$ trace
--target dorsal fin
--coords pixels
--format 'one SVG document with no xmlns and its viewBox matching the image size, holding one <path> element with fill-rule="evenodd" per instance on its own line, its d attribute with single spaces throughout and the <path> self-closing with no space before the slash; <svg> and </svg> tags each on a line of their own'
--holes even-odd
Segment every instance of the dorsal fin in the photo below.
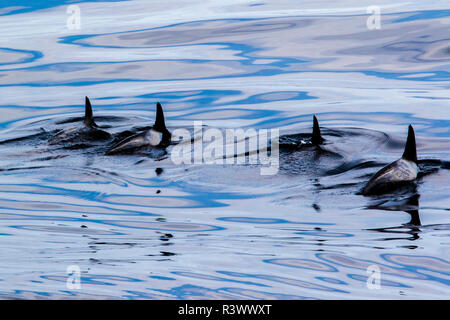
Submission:
<svg viewBox="0 0 450 320">
<path fill-rule="evenodd" d="M 323 142 L 323 138 L 322 138 L 320 129 L 318 121 L 315 115 L 313 117 L 313 126 L 312 139 L 311 141 L 313 145 L 318 145 L 322 143 Z"/>
<path fill-rule="evenodd" d="M 403 159 L 411 161 L 417 163 L 417 158 L 416 143 L 414 130 L 412 126 L 413 125 L 409 125 L 408 135 L 406 143 L 404 152 L 402 156 Z"/>
<path fill-rule="evenodd" d="M 158 101 L 157 103 L 156 114 L 156 118 L 155 123 L 153 128 L 157 131 L 162 132 L 167 131 L 165 123 L 164 116 L 161 104 Z"/>
<path fill-rule="evenodd" d="M 85 115 L 84 122 L 85 126 L 95 126 L 95 123 L 93 117 L 93 113 L 91 104 L 89 99 L 86 95 L 85 100 Z"/>
</svg>

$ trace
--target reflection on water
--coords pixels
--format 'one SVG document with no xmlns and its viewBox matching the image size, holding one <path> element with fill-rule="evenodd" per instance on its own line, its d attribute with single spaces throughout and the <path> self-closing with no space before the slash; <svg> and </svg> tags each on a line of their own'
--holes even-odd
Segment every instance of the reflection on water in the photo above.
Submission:
<svg viewBox="0 0 450 320">
<path fill-rule="evenodd" d="M 450 59 L 448 29 L 450 12 L 441 1 L 415 2 L 400 5 L 381 0 L 381 30 L 367 29 L 367 4 L 352 0 L 340 5 L 330 2 L 292 4 L 288 1 L 255 2 L 243 0 L 227 5 L 216 3 L 167 1 L 164 6 L 143 1 L 70 1 L 0 2 L 0 21 L 6 26 L 0 46 L 0 240 L 3 246 L 0 261 L 0 296 L 4 298 L 65 299 L 241 299 L 448 298 L 450 282 L 449 234 L 450 120 L 448 83 Z M 170 159 L 171 145 L 166 152 L 154 151 L 122 156 L 105 156 L 105 151 L 119 140 L 150 127 L 155 119 L 154 106 L 158 100 L 164 107 L 168 129 L 186 128 L 193 133 L 193 120 L 202 120 L 205 128 L 280 128 L 280 170 L 276 176 L 261 176 L 257 165 L 175 165 Z M 365 197 L 357 194 L 373 173 L 402 154 L 408 124 L 412 123 L 416 131 L 421 173 L 415 188 L 383 196 Z M 96 124 L 111 135 L 103 141 L 93 143 L 49 144 L 49 139 L 62 129 L 72 128 L 81 122 L 85 95 L 92 99 Z M 318 117 L 325 142 L 321 147 L 297 145 L 310 139 L 313 113 Z M 81 9 L 81 30 L 67 30 L 67 5 L 76 3 Z M 68 289 L 66 269 L 71 265 L 80 266 L 81 289 Z M 377 265 L 381 272 L 381 290 L 369 290 L 367 267 Z"/>
<path fill-rule="evenodd" d="M 419 212 L 419 194 L 414 194 L 408 198 L 404 201 L 397 201 L 398 203 L 393 202 L 383 201 L 378 204 L 368 207 L 371 208 L 392 211 L 404 211 L 410 215 L 410 221 L 400 226 L 380 228 L 374 230 L 385 233 L 400 234 L 407 234 L 411 236 L 408 240 L 415 240 L 419 239 L 419 235 L 421 231 L 420 227 L 422 227 Z M 382 240 L 395 240 L 400 238 L 393 237 L 395 238 L 386 238 Z M 416 248 L 416 246 L 410 246 L 410 248 Z"/>
</svg>

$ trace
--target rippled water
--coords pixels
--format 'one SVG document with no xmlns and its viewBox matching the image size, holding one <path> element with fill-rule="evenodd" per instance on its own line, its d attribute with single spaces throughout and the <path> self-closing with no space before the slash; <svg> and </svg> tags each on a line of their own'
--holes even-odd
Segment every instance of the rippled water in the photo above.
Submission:
<svg viewBox="0 0 450 320">
<path fill-rule="evenodd" d="M 448 299 L 450 295 L 450 114 L 449 103 L 450 41 L 450 7 L 445 1 L 414 1 L 406 3 L 351 1 L 338 5 L 331 1 L 201 1 L 152 3 L 148 1 L 47 1 L 0 1 L 1 42 L 0 47 L 0 246 L 0 296 L 6 298 L 294 299 L 401 298 Z M 90 148 L 50 145 L 47 140 L 60 129 L 71 127 L 81 119 L 85 95 L 91 98 L 97 123 L 111 133 L 134 132 L 153 123 L 155 102 L 163 103 L 168 129 L 185 128 L 192 130 L 194 120 L 203 120 L 203 125 L 224 130 L 228 128 L 280 129 L 281 138 L 297 142 L 310 132 L 313 113 L 319 118 L 328 152 L 319 155 L 315 150 L 280 149 L 280 170 L 276 176 L 261 176 L 258 165 L 175 165 L 167 154 L 142 154 L 123 156 L 105 156 L 102 144 Z M 375 171 L 401 155 L 409 123 L 415 127 L 422 175 L 415 191 L 370 198 L 356 194 Z M 370 30 L 367 26 L 367 6 L 378 5 L 381 10 L 381 29 Z M 81 271 L 81 290 L 66 287 L 68 266 L 77 265 Z M 68 6 L 75 3 L 80 8 L 81 28 L 72 30 L 67 27 Z M 381 289 L 367 288 L 368 266 L 377 265 L 381 272 Z"/>
</svg>

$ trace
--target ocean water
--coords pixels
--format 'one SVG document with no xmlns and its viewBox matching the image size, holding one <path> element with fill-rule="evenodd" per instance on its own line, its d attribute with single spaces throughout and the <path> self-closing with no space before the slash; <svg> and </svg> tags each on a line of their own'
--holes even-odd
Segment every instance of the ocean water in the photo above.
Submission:
<svg viewBox="0 0 450 320">
<path fill-rule="evenodd" d="M 0 236 L 0 298 L 54 299 L 450 299 L 450 7 L 448 1 L 346 1 L 338 4 L 334 1 L 243 0 L 221 1 L 0 1 Z M 313 115 L 318 117 L 326 143 L 322 154 L 311 149 L 279 148 L 279 169 L 275 175 L 261 175 L 261 165 L 244 163 L 216 164 L 175 164 L 171 154 L 182 142 L 161 150 L 126 155 L 106 156 L 104 151 L 115 141 L 50 145 L 49 139 L 60 130 L 78 126 L 83 115 L 85 95 L 91 99 L 97 124 L 114 136 L 135 133 L 154 123 L 156 101 L 163 105 L 168 130 L 186 129 L 199 142 L 193 121 L 201 121 L 204 131 L 213 127 L 223 134 L 228 129 L 279 130 L 281 141 L 297 144 L 310 135 Z M 373 173 L 402 154 L 408 125 L 414 125 L 422 174 L 415 189 L 376 197 L 364 197 L 358 193 Z M 230 159 L 246 159 L 237 150 Z"/>
</svg>

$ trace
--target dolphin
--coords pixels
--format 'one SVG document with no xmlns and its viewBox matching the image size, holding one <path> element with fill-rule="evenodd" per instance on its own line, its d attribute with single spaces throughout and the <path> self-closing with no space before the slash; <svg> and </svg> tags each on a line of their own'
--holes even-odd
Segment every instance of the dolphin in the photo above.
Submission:
<svg viewBox="0 0 450 320">
<path fill-rule="evenodd" d="M 373 195 L 387 193 L 397 188 L 411 183 L 415 181 L 418 175 L 419 171 L 417 155 L 415 135 L 413 127 L 410 124 L 408 131 L 408 135 L 403 155 L 400 159 L 386 166 L 377 172 L 368 182 L 362 190 L 362 195 Z"/>
<path fill-rule="evenodd" d="M 156 106 L 156 115 L 155 124 L 149 129 L 143 132 L 138 133 L 124 139 L 119 142 L 115 145 L 110 148 L 106 153 L 107 155 L 118 154 L 124 154 L 131 153 L 136 150 L 143 147 L 154 147 L 163 149 L 167 147 L 170 143 L 171 139 L 171 133 L 167 129 L 165 123 L 164 116 L 161 104 L 158 102 Z"/>
<path fill-rule="evenodd" d="M 92 107 L 89 98 L 85 96 L 85 114 L 82 127 L 75 127 L 60 131 L 50 138 L 49 143 L 52 144 L 56 144 L 72 142 L 99 141 L 107 140 L 111 137 L 109 133 L 100 129 L 94 121 L 93 116 Z"/>
<path fill-rule="evenodd" d="M 320 128 L 319 123 L 315 115 L 313 115 L 313 125 L 312 134 L 296 134 L 288 135 L 280 137 L 279 144 L 281 148 L 288 150 L 297 150 L 301 149 L 305 147 L 317 147 L 316 150 L 321 150 L 320 146 L 326 141 L 322 137 Z M 308 138 L 311 137 L 309 141 L 304 138 Z"/>
</svg>

